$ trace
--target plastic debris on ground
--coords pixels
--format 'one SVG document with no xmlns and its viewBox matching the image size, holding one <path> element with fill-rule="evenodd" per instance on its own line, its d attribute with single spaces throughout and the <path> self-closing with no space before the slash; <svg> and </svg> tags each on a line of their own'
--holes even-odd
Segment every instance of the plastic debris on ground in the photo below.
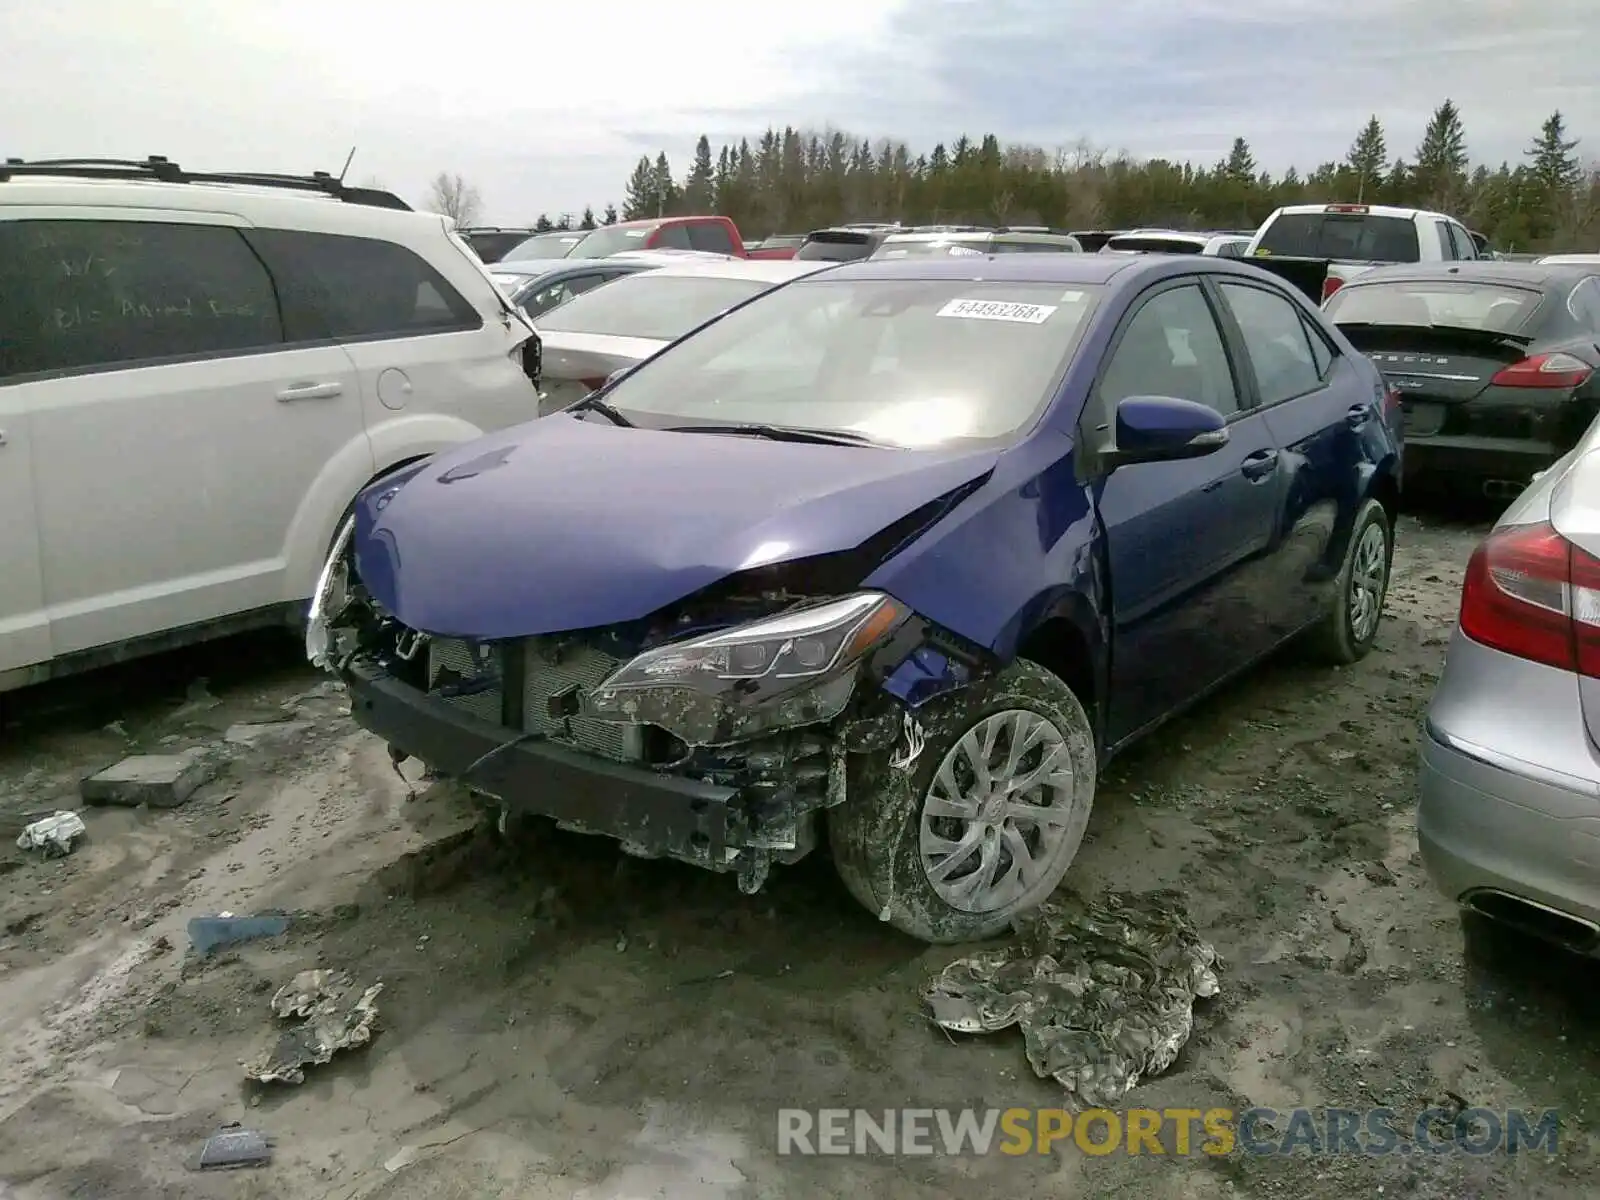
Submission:
<svg viewBox="0 0 1600 1200">
<path fill-rule="evenodd" d="M 75 846 L 77 839 L 86 833 L 86 827 L 79 814 L 69 811 L 58 811 L 52 815 L 33 822 L 24 828 L 17 840 L 18 848 L 25 850 L 41 850 L 46 857 L 61 857 L 70 854 Z"/>
<path fill-rule="evenodd" d="M 1217 994 L 1220 960 L 1214 948 L 1198 936 L 1176 892 L 1163 891 L 1140 895 L 1113 893 L 1092 901 L 1066 894 L 1015 920 L 1016 944 L 980 951 L 950 964 L 926 988 L 923 995 L 934 1022 L 949 1031 L 986 1034 L 1019 1025 L 1029 1060 L 1039 1078 L 1054 1078 L 1083 1106 L 1112 1107 L 1144 1078 L 1160 1075 L 1171 1066 L 1192 1031 L 1194 1001 Z"/>
<path fill-rule="evenodd" d="M 223 1128 L 209 1138 L 200 1151 L 195 1165 L 200 1169 L 227 1169 L 263 1166 L 271 1161 L 272 1149 L 270 1139 L 258 1132 L 233 1125 Z"/>
<path fill-rule="evenodd" d="M 289 925 L 289 917 L 279 914 L 268 914 L 240 917 L 227 912 L 216 916 L 192 918 L 188 923 L 187 930 L 192 947 L 201 955 L 209 955 L 216 949 L 249 941 L 278 936 L 286 932 Z"/>
<path fill-rule="evenodd" d="M 340 1050 L 362 1046 L 371 1041 L 378 1015 L 375 1001 L 384 986 L 378 982 L 358 992 L 349 974 L 321 969 L 300 972 L 273 996 L 270 1009 L 281 1020 L 294 1020 L 299 1023 L 279 1034 L 272 1046 L 244 1065 L 246 1076 L 259 1082 L 299 1084 L 304 1081 L 304 1067 L 325 1064 Z"/>
</svg>

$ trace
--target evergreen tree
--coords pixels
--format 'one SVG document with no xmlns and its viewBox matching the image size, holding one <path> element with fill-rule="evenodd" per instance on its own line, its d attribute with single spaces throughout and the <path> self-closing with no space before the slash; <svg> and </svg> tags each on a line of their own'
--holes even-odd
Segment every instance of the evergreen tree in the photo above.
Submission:
<svg viewBox="0 0 1600 1200">
<path fill-rule="evenodd" d="M 547 215 L 541 213 L 534 224 L 534 229 L 536 233 L 550 232 L 554 227 Z"/>
<path fill-rule="evenodd" d="M 1530 172 L 1538 187 L 1548 195 L 1575 189 L 1582 175 L 1576 151 L 1579 139 L 1568 139 L 1565 119 L 1559 109 L 1543 122 L 1540 134 L 1524 154 L 1530 161 Z"/>
<path fill-rule="evenodd" d="M 592 230 L 596 228 L 596 221 L 594 212 L 591 206 L 586 206 L 583 212 L 579 225 L 579 229 L 586 231 Z"/>
<path fill-rule="evenodd" d="M 641 157 L 626 184 L 622 213 L 624 219 L 633 220 L 656 215 L 660 200 L 657 176 L 648 157 Z"/>
<path fill-rule="evenodd" d="M 1459 111 L 1448 97 L 1434 111 L 1416 151 L 1416 163 L 1412 176 L 1418 191 L 1430 208 L 1445 210 L 1465 188 L 1468 157 L 1464 129 Z"/>
<path fill-rule="evenodd" d="M 1253 183 L 1257 172 L 1257 167 L 1247 140 L 1239 136 L 1234 141 L 1228 157 L 1223 165 L 1222 169 L 1227 178 L 1237 183 Z"/>
<path fill-rule="evenodd" d="M 611 204 L 607 204 L 602 217 L 602 224 L 606 226 L 615 225 L 619 219 L 618 211 L 615 206 Z"/>
<path fill-rule="evenodd" d="M 568 231 L 572 228 L 572 223 L 570 214 L 562 213 L 553 225 L 554 230 L 561 231 Z"/>
<path fill-rule="evenodd" d="M 658 216 L 673 215 L 678 211 L 681 195 L 673 177 L 670 164 L 666 154 L 663 152 L 657 155 L 652 171 L 654 182 L 656 206 L 655 211 L 642 214 L 646 216 Z"/>
<path fill-rule="evenodd" d="M 682 204 L 686 212 L 700 214 L 713 212 L 714 203 L 714 169 L 709 139 L 703 135 L 697 140 L 693 163 L 686 178 L 682 195 Z"/>
<path fill-rule="evenodd" d="M 1356 137 L 1346 156 L 1346 164 L 1354 176 L 1357 201 L 1369 199 L 1384 177 L 1388 159 L 1385 135 L 1379 118 L 1374 114 Z"/>
</svg>

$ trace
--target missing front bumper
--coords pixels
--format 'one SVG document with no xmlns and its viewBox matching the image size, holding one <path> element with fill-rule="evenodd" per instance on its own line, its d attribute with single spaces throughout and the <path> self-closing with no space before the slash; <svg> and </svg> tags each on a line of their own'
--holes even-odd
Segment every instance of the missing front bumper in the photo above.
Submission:
<svg viewBox="0 0 1600 1200">
<path fill-rule="evenodd" d="M 344 672 L 356 722 L 395 748 L 501 802 L 508 809 L 552 818 L 568 828 L 615 838 L 635 853 L 674 858 L 719 869 L 731 868 L 740 850 L 752 847 L 741 816 L 733 807 L 740 790 L 610 762 L 470 716 L 367 664 L 354 664 Z"/>
</svg>

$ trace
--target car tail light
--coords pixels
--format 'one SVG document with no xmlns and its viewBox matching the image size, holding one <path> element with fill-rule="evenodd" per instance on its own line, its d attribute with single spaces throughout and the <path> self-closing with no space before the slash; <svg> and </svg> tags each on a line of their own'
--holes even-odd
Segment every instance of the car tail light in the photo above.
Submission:
<svg viewBox="0 0 1600 1200">
<path fill-rule="evenodd" d="M 1491 384 L 1505 387 L 1567 389 L 1579 387 L 1587 381 L 1593 372 L 1593 367 L 1572 355 L 1558 352 L 1531 356 L 1498 371 L 1491 379 Z"/>
<path fill-rule="evenodd" d="M 1323 304 L 1338 291 L 1344 284 L 1343 280 L 1334 276 L 1329 276 L 1324 282 L 1321 296 Z"/>
<path fill-rule="evenodd" d="M 1477 547 L 1469 561 L 1463 589 L 1459 620 L 1462 633 L 1476 642 L 1510 655 L 1600 679 L 1600 560 L 1564 539 L 1548 522 L 1496 531 Z"/>
<path fill-rule="evenodd" d="M 1324 211 L 1328 213 L 1357 214 L 1365 214 L 1370 211 L 1369 206 L 1362 204 L 1331 204 L 1326 206 Z"/>
</svg>

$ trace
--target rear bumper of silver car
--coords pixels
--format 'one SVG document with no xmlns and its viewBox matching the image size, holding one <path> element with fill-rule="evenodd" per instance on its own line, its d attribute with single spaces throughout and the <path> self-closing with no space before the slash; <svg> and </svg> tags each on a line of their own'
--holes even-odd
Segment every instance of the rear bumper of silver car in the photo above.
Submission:
<svg viewBox="0 0 1600 1200">
<path fill-rule="evenodd" d="M 1600 798 L 1593 784 L 1518 760 L 1448 732 L 1430 721 L 1423 738 L 1418 823 L 1419 846 L 1429 876 L 1444 895 L 1466 906 L 1584 952 L 1600 951 Z"/>
</svg>

